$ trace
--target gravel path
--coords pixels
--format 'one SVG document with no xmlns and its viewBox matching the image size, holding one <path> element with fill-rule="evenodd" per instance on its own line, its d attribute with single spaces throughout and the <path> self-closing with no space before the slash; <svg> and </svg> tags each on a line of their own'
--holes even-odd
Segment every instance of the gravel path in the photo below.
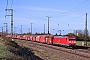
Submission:
<svg viewBox="0 0 90 60">
<path fill-rule="evenodd" d="M 90 60 L 89 58 L 86 59 L 86 58 L 74 55 L 75 54 L 71 54 L 61 51 L 60 51 L 53 49 L 41 46 L 39 46 L 35 44 L 34 44 L 30 41 L 19 40 L 15 40 L 19 45 L 32 49 L 34 54 L 37 56 L 40 56 L 38 57 L 42 58 L 42 60 Z"/>
</svg>

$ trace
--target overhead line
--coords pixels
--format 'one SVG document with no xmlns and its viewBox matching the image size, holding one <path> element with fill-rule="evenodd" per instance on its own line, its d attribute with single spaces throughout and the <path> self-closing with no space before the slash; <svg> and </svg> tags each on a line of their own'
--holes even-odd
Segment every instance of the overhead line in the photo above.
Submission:
<svg viewBox="0 0 90 60">
<path fill-rule="evenodd" d="M 86 14 L 83 14 L 81 15 L 80 16 L 70 20 L 69 21 L 77 19 Z M 25 15 L 30 16 L 28 14 L 24 13 L 14 10 L 16 12 L 21 13 Z M 40 19 L 45 21 L 45 19 L 42 19 L 38 17 L 34 17 Z M 61 23 L 63 22 L 59 22 L 53 21 L 52 22 L 57 23 Z M 26 19 L 30 19 L 32 18 L 28 18 Z M 64 21 L 64 23 L 65 23 L 65 22 Z M 68 22 L 67 21 L 67 23 L 68 23 Z"/>
<path fill-rule="evenodd" d="M 69 20 L 69 21 L 77 19 L 85 15 L 86 14 L 83 14 L 73 19 Z M 56 24 L 56 22 L 57 21 L 52 21 L 55 22 Z M 59 23 L 61 22 L 57 22 L 58 23 Z"/>
<path fill-rule="evenodd" d="M 70 11 L 77 8 L 83 4 L 85 4 L 85 2 L 89 1 L 87 0 L 84 1 L 80 4 L 69 10 L 67 11 Z"/>
<path fill-rule="evenodd" d="M 56 14 L 59 16 L 61 16 L 59 15 L 64 16 L 66 15 L 62 15 L 63 14 L 67 14 L 72 12 L 70 11 L 74 12 L 76 11 L 72 11 L 77 8 L 83 4 L 86 4 L 84 3 L 89 1 L 90 0 L 86 0 L 84 1 L 78 5 L 73 8 L 72 8 L 66 12 L 64 12 L 60 14 Z"/>
<path fill-rule="evenodd" d="M 30 15 L 22 12 L 21 12 L 14 10 L 14 11 L 22 14 L 25 15 L 29 16 Z M 38 19 L 46 20 L 39 17 L 37 17 L 31 16 Z M 29 19 L 31 19 L 30 17 Z"/>
<path fill-rule="evenodd" d="M 82 8 L 84 7 L 84 9 L 89 6 L 90 2 L 84 6 L 81 7 Z M 73 13 L 75 13 L 75 11 L 77 11 L 77 10 L 72 11 Z M 83 11 L 82 9 L 80 12 Z M 79 10 L 78 10 L 79 11 Z M 65 15 L 64 15 L 65 16 Z"/>
<path fill-rule="evenodd" d="M 84 14 L 80 15 L 80 16 L 73 19 L 71 20 L 74 20 L 81 17 L 85 15 L 86 14 Z M 70 19 L 69 21 L 71 21 Z"/>
</svg>

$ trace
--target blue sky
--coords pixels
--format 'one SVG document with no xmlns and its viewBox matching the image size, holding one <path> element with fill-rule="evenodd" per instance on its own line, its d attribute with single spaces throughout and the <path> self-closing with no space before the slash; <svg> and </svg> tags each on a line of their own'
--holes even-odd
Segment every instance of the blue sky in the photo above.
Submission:
<svg viewBox="0 0 90 60">
<path fill-rule="evenodd" d="M 29 28 L 31 28 L 30 25 L 31 27 L 30 23 L 33 23 L 32 27 L 32 31 L 33 33 L 38 32 L 40 33 L 44 31 L 44 23 L 45 25 L 45 31 L 46 33 L 48 29 L 47 24 L 48 19 L 47 18 L 46 16 L 52 17 L 49 19 L 50 21 L 50 33 L 56 34 L 54 33 L 59 33 L 58 30 L 65 30 L 61 32 L 63 33 L 61 34 L 67 34 L 69 32 L 73 32 L 75 30 L 79 29 L 83 30 L 85 28 L 85 24 L 86 12 L 88 15 L 88 29 L 90 32 L 90 26 L 89 28 L 90 24 L 89 25 L 90 20 L 89 22 L 90 16 L 89 18 L 90 12 L 90 0 L 12 0 L 8 0 L 8 5 L 7 6 L 7 1 L 7 0 L 2 0 L 0 3 L 0 18 L 1 22 L 0 23 L 0 27 L 5 26 L 3 23 L 7 22 L 8 24 L 8 29 L 10 33 L 10 22 L 11 24 L 10 20 L 11 21 L 9 16 L 5 18 L 6 13 L 5 8 L 6 10 L 6 4 L 8 9 L 9 8 L 13 8 L 14 18 L 13 17 L 14 23 L 14 27 L 16 27 L 16 29 L 14 29 L 15 32 L 20 33 L 21 26 L 22 24 L 22 32 L 24 33 L 29 31 Z M 7 12 L 7 14 L 10 14 L 10 12 Z M 5 32 L 5 27 L 4 30 Z M 13 3 L 11 2 L 13 1 Z M 1 28 L 0 30 L 1 32 Z M 53 30 L 54 29 L 56 30 Z"/>
</svg>

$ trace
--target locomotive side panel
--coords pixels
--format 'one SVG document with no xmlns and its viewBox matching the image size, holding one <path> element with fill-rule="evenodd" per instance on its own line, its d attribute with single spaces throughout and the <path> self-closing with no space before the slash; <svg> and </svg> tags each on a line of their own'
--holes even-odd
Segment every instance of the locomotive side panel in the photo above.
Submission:
<svg viewBox="0 0 90 60">
<path fill-rule="evenodd" d="M 55 44 L 68 46 L 75 46 L 76 44 L 76 40 L 74 36 L 54 36 L 53 43 Z"/>
</svg>

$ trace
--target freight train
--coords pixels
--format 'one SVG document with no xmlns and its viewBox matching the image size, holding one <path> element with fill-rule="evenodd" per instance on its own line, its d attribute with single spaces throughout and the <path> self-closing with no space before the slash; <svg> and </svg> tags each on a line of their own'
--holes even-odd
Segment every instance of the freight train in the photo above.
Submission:
<svg viewBox="0 0 90 60">
<path fill-rule="evenodd" d="M 10 36 L 12 35 L 8 35 L 5 37 L 10 38 L 24 40 L 28 40 L 42 43 L 50 44 L 54 45 L 54 44 L 58 45 L 69 46 L 69 47 L 72 46 L 72 47 L 76 46 L 76 37 L 74 36 L 68 36 L 64 35 L 66 36 L 62 36 L 50 35 L 16 35 Z"/>
</svg>

